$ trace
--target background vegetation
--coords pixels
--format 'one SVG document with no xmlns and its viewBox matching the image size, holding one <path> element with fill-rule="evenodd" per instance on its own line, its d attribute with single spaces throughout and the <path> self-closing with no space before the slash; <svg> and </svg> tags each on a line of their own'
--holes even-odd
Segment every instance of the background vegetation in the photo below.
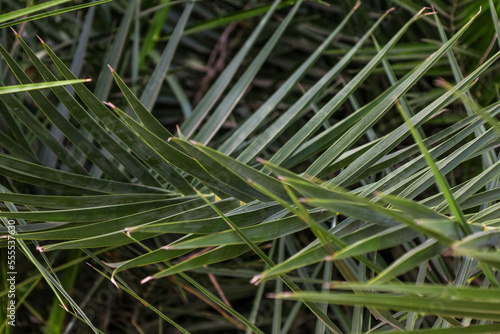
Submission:
<svg viewBox="0 0 500 334">
<path fill-rule="evenodd" d="M 0 331 L 8 333 L 235 333 L 355 333 L 397 331 L 432 333 L 500 333 L 499 236 L 498 151 L 500 128 L 495 117 L 499 110 L 499 5 L 490 0 L 450 1 L 238 1 L 107 0 L 94 2 L 58 0 L 46 1 L 0 1 L 0 72 L 0 191 L 1 235 L 8 235 L 7 219 L 17 221 L 17 254 L 16 327 L 7 326 L 5 307 L 0 307 Z M 8 274 L 6 240 L 0 240 L 3 278 Z M 1 305 L 7 304 L 8 282 L 2 280 Z"/>
</svg>

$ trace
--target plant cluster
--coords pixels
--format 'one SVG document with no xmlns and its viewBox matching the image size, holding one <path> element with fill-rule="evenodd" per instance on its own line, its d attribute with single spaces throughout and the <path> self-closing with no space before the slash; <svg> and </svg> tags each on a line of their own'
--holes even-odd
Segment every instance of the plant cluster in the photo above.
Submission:
<svg viewBox="0 0 500 334">
<path fill-rule="evenodd" d="M 399 331 L 414 333 L 500 333 L 499 172 L 500 109 L 498 64 L 500 40 L 499 9 L 493 0 L 449 1 L 428 0 L 423 8 L 411 1 L 238 1 L 105 0 L 90 2 L 55 0 L 23 4 L 7 0 L 0 2 L 0 85 L 0 235 L 1 277 L 11 277 L 15 268 L 16 327 L 9 323 L 10 282 L 4 279 L 0 295 L 0 328 L 1 332 L 90 333 L 354 333 Z M 15 267 L 8 262 L 12 236 L 15 240 Z"/>
</svg>

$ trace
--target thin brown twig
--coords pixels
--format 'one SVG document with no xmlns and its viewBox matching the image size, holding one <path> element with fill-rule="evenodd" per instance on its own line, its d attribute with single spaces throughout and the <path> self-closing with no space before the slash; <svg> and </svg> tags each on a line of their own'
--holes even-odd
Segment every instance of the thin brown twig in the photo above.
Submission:
<svg viewBox="0 0 500 334">
<path fill-rule="evenodd" d="M 227 54 L 227 43 L 229 35 L 234 29 L 238 25 L 234 22 L 229 24 L 223 32 L 220 37 L 210 55 L 206 68 L 206 74 L 204 78 L 200 80 L 199 88 L 195 96 L 194 100 L 196 105 L 200 101 L 209 83 L 215 75 L 219 71 L 224 68 L 225 63 Z"/>
<path fill-rule="evenodd" d="M 208 272 L 208 276 L 222 300 L 230 307 L 232 307 L 229 301 L 226 297 L 215 276 L 210 272 Z M 209 268 L 205 265 L 202 267 L 207 268 Z"/>
</svg>

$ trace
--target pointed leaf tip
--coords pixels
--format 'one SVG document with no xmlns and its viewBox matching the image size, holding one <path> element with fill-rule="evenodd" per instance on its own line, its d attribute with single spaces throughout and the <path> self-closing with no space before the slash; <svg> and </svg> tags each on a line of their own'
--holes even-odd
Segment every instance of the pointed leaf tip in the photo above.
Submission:
<svg viewBox="0 0 500 334">
<path fill-rule="evenodd" d="M 131 238 L 131 233 L 130 235 L 131 229 L 129 228 L 125 228 L 122 232 L 130 238 Z"/>
<path fill-rule="evenodd" d="M 261 283 L 259 282 L 262 276 L 261 274 L 257 274 L 259 275 L 255 275 L 250 281 L 250 284 L 257 286 Z"/>
<path fill-rule="evenodd" d="M 359 0 L 357 2 L 356 0 L 355 6 L 354 4 L 353 10 L 357 10 L 361 4 L 361 1 Z"/>
<path fill-rule="evenodd" d="M 112 73 L 116 72 L 115 71 L 108 63 L 107 65 L 108 67 L 111 72 Z"/>
<path fill-rule="evenodd" d="M 111 282 L 118 290 L 119 288 L 118 283 L 117 285 L 115 278 L 114 280 L 114 276 L 111 276 Z"/>
<path fill-rule="evenodd" d="M 428 7 L 424 7 L 417 13 L 416 17 L 420 17 L 424 11 L 428 9 Z"/>
<path fill-rule="evenodd" d="M 45 44 L 46 44 L 42 38 L 38 35 L 35 36 L 38 38 L 42 45 Z"/>
<path fill-rule="evenodd" d="M 12 27 L 10 27 L 11 29 L 14 33 L 16 37 L 19 36 L 19 35 L 16 30 Z"/>
<path fill-rule="evenodd" d="M 116 107 L 113 103 L 105 101 L 102 101 L 102 103 L 106 105 L 107 106 L 108 106 L 114 110 L 116 109 Z"/>
<path fill-rule="evenodd" d="M 37 246 L 36 248 L 39 252 L 43 253 L 44 251 L 44 247 L 42 246 Z"/>
<path fill-rule="evenodd" d="M 445 257 L 450 257 L 454 255 L 454 251 L 453 248 L 447 248 L 449 249 L 446 249 L 440 254 Z"/>
<path fill-rule="evenodd" d="M 383 14 L 386 15 L 393 11 L 394 9 L 395 11 L 395 7 L 392 7 L 387 10 L 385 10 L 387 11 Z"/>
<path fill-rule="evenodd" d="M 141 284 L 143 284 L 153 279 L 155 277 L 151 276 L 149 276 L 147 277 L 142 280 L 141 279 Z"/>
<path fill-rule="evenodd" d="M 443 78 L 439 78 L 434 80 L 434 85 L 440 87 L 444 87 L 446 83 L 446 82 Z"/>
<path fill-rule="evenodd" d="M 281 294 L 271 293 L 266 294 L 266 297 L 274 299 L 281 298 L 287 298 L 293 296 L 293 293 L 291 292 L 282 292 Z"/>
<path fill-rule="evenodd" d="M 425 16 L 437 14 L 437 11 L 430 11 L 432 12 L 425 13 L 421 16 Z"/>
<path fill-rule="evenodd" d="M 265 159 L 258 157 L 257 156 L 256 161 L 262 164 L 265 164 L 267 161 Z"/>
</svg>

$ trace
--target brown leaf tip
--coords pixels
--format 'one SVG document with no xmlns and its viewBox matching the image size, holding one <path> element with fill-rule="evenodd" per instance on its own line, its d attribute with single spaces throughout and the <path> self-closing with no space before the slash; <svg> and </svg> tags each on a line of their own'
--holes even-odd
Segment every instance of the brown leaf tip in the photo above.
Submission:
<svg viewBox="0 0 500 334">
<path fill-rule="evenodd" d="M 425 10 L 429 9 L 429 7 L 424 7 L 420 9 L 418 13 L 417 11 L 416 17 L 420 17 L 424 11 L 427 11 Z"/>
<path fill-rule="evenodd" d="M 38 38 L 42 45 L 45 44 L 46 44 L 42 38 L 38 35 L 35 36 Z"/>
<path fill-rule="evenodd" d="M 255 275 L 250 281 L 250 285 L 251 284 L 256 286 L 259 285 L 260 281 L 260 280 L 262 277 L 262 275 L 261 274 L 257 274 L 259 275 Z"/>
<path fill-rule="evenodd" d="M 131 230 L 130 228 L 126 228 L 121 232 L 123 233 L 129 237 L 130 239 L 131 237 Z"/>
<path fill-rule="evenodd" d="M 113 73 L 115 72 L 115 71 L 108 63 L 107 65 L 110 70 L 112 74 Z"/>
<path fill-rule="evenodd" d="M 110 281 L 111 281 L 112 284 L 118 289 L 119 289 L 119 287 L 114 277 L 115 276 L 112 276 Z"/>
<path fill-rule="evenodd" d="M 151 276 L 149 276 L 147 277 L 140 281 L 142 282 L 139 283 L 143 284 L 153 279 L 155 277 Z"/>
<path fill-rule="evenodd" d="M 12 27 L 10 27 L 11 29 L 14 33 L 17 38 L 19 35 L 16 30 Z"/>
<path fill-rule="evenodd" d="M 108 106 L 114 110 L 116 109 L 116 107 L 113 103 L 105 101 L 102 101 L 102 103 L 106 105 L 107 106 Z"/>
<path fill-rule="evenodd" d="M 441 255 L 445 257 L 449 257 L 454 255 L 454 252 L 452 248 L 447 248 L 449 249 L 445 249 L 442 253 Z"/>
<path fill-rule="evenodd" d="M 422 16 L 427 16 L 437 14 L 437 11 L 431 11 L 433 12 L 428 12 L 423 14 Z"/>
</svg>

